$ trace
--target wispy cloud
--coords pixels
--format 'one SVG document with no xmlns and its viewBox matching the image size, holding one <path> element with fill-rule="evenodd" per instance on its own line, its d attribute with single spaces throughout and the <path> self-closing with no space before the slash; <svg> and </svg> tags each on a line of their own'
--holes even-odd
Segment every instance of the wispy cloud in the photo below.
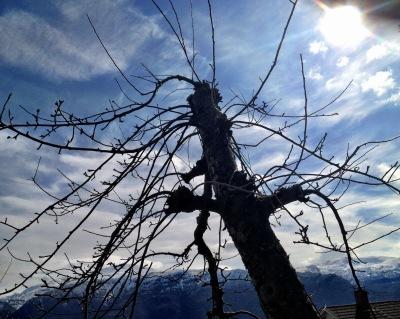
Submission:
<svg viewBox="0 0 400 319">
<path fill-rule="evenodd" d="M 17 66 L 39 74 L 51 79 L 62 79 L 85 80 L 95 76 L 116 70 L 100 46 L 85 16 L 86 12 L 92 16 L 104 41 L 122 69 L 126 68 L 130 60 L 148 38 L 161 37 L 162 33 L 154 19 L 145 16 L 138 11 L 132 9 L 126 1 L 113 2 L 107 1 L 99 5 L 94 6 L 92 1 L 83 1 L 78 3 L 69 1 L 59 3 L 59 9 L 61 16 L 57 24 L 48 17 L 42 17 L 36 14 L 19 10 L 8 11 L 0 17 L 0 29 L 4 31 L 0 33 L 0 63 Z M 129 10 L 121 10 L 120 5 L 126 6 Z M 93 8 L 97 9 L 92 15 Z"/>
<path fill-rule="evenodd" d="M 323 53 L 324 52 L 328 51 L 328 47 L 326 45 L 324 41 L 314 41 L 309 44 L 309 52 L 313 54 Z"/>
<path fill-rule="evenodd" d="M 322 74 L 320 73 L 320 69 L 318 68 L 313 68 L 309 70 L 308 74 L 308 78 L 312 79 L 313 80 L 322 80 L 323 78 Z"/>
<path fill-rule="evenodd" d="M 349 58 L 347 56 L 344 56 L 340 57 L 337 61 L 336 65 L 339 67 L 343 67 L 347 66 L 349 62 Z"/>
<path fill-rule="evenodd" d="M 387 46 L 383 44 L 379 44 L 372 46 L 366 53 L 366 59 L 368 63 L 374 60 L 380 59 L 388 55 L 389 54 L 389 50 Z"/>
<path fill-rule="evenodd" d="M 366 52 L 366 59 L 367 63 L 377 60 L 382 60 L 380 59 L 391 57 L 397 59 L 400 55 L 400 46 L 394 42 L 386 41 L 381 43 L 380 43 L 373 46 L 369 48 Z"/>
<path fill-rule="evenodd" d="M 396 93 L 392 94 L 389 98 L 385 100 L 385 103 L 394 103 L 395 105 L 399 105 L 400 103 L 400 90 Z"/>
<path fill-rule="evenodd" d="M 346 87 L 348 84 L 350 80 L 349 80 L 346 78 L 338 76 L 334 76 L 334 77 L 328 79 L 325 83 L 325 89 L 329 91 L 338 91 Z"/>
<path fill-rule="evenodd" d="M 361 83 L 361 87 L 363 92 L 374 91 L 375 95 L 379 97 L 383 95 L 389 90 L 395 87 L 395 81 L 392 76 L 392 71 L 388 70 L 390 71 L 381 71 L 377 72 L 373 75 L 372 75 L 366 80 Z"/>
</svg>

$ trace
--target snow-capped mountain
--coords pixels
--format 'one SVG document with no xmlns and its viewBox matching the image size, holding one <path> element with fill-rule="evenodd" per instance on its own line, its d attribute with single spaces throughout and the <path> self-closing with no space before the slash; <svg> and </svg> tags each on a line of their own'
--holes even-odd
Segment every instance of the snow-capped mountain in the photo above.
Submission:
<svg viewBox="0 0 400 319">
<path fill-rule="evenodd" d="M 167 318 L 176 319 L 191 318 L 203 318 L 210 305 L 210 289 L 204 285 L 208 278 L 200 278 L 197 272 L 189 272 L 184 274 L 177 272 L 160 275 L 156 274 L 143 284 L 138 301 L 136 312 L 138 318 L 145 319 L 152 319 Z M 354 303 L 353 293 L 354 289 L 346 272 L 346 265 L 339 260 L 333 260 L 321 266 L 310 266 L 298 275 L 301 279 L 317 306 L 345 304 Z M 377 257 L 365 259 L 369 263 L 357 266 L 366 272 L 360 273 L 363 284 L 369 292 L 371 301 L 400 299 L 400 270 L 398 258 L 390 258 Z M 54 300 L 48 297 L 41 297 L 36 295 L 48 292 L 45 288 L 34 286 L 0 301 L 0 318 L 17 319 L 34 318 L 40 314 L 38 307 L 48 308 L 54 305 Z M 232 270 L 226 274 L 232 279 L 224 285 L 224 298 L 227 303 L 233 305 L 231 310 L 240 309 L 246 309 L 260 315 L 261 311 L 258 304 L 257 297 L 244 270 Z M 75 299 L 61 303 L 52 311 L 58 315 L 49 315 L 45 318 L 59 318 L 59 314 L 63 314 L 72 319 L 82 318 L 81 306 L 79 300 L 83 289 L 82 287 L 74 291 Z M 129 284 L 112 307 L 119 308 L 131 297 L 133 285 Z M 96 310 L 104 296 L 104 292 L 98 290 L 91 306 Z M 116 318 L 117 312 L 111 311 L 105 318 Z M 112 298 L 105 303 L 105 307 L 112 304 Z"/>
<path fill-rule="evenodd" d="M 371 279 L 376 277 L 381 278 L 392 278 L 400 276 L 400 258 L 392 257 L 366 257 L 361 259 L 361 261 L 355 263 L 354 265 L 357 270 L 357 274 L 360 279 L 365 280 Z M 317 265 L 310 265 L 301 270 L 304 272 L 310 272 L 326 274 L 335 274 L 351 281 L 352 279 L 350 270 L 346 258 L 340 257 L 342 258 L 333 258 L 324 260 L 323 264 Z"/>
</svg>

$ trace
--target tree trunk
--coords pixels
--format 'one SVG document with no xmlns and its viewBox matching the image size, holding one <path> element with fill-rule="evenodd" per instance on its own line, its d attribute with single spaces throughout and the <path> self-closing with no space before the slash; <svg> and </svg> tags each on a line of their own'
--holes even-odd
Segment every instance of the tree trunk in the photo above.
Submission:
<svg viewBox="0 0 400 319">
<path fill-rule="evenodd" d="M 290 319 L 299 318 L 310 319 L 319 318 L 318 314 L 300 282 L 294 269 L 291 265 L 287 255 L 271 228 L 268 218 L 272 211 L 273 204 L 268 211 L 254 195 L 227 186 L 226 184 L 243 187 L 247 184 L 251 184 L 244 173 L 237 171 L 235 160 L 230 144 L 231 140 L 230 124 L 226 117 L 218 108 L 217 103 L 221 100 L 218 91 L 209 87 L 207 83 L 198 83 L 195 88 L 195 92 L 188 99 L 193 112 L 193 123 L 198 129 L 201 137 L 203 148 L 203 153 L 211 181 L 215 182 L 214 189 L 216 199 L 221 203 L 223 208 L 221 214 L 227 229 L 248 271 L 257 292 L 263 312 L 271 319 Z"/>
</svg>

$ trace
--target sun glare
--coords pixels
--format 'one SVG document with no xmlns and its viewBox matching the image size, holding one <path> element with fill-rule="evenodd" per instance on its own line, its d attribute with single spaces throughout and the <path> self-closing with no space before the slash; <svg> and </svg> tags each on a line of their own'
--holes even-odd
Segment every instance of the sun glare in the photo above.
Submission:
<svg viewBox="0 0 400 319">
<path fill-rule="evenodd" d="M 323 7 L 325 14 L 319 23 L 319 29 L 327 41 L 336 46 L 343 47 L 356 47 L 370 34 L 363 24 L 362 15 L 358 9 L 352 6 L 342 6 L 333 8 Z"/>
</svg>

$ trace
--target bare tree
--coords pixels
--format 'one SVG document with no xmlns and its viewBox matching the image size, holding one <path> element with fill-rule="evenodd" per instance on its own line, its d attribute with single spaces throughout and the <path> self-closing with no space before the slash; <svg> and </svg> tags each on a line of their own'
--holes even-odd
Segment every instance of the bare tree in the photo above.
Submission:
<svg viewBox="0 0 400 319">
<path fill-rule="evenodd" d="M 292 7 L 271 65 L 250 99 L 246 101 L 236 94 L 224 105 L 217 84 L 215 38 L 212 8 L 209 1 L 212 52 L 211 79 L 201 80 L 195 65 L 194 26 L 192 30 L 192 49 L 184 38 L 178 14 L 170 0 L 173 16 L 169 17 L 157 3 L 153 2 L 178 40 L 188 67 L 188 75 L 157 75 L 145 67 L 147 74 L 132 80 L 124 74 L 103 43 L 94 26 L 90 23 L 101 44 L 130 89 L 129 93 L 119 84 L 130 103 L 122 106 L 113 101 L 104 111 L 86 116 L 78 116 L 68 111 L 61 100 L 56 102 L 54 112 L 48 117 L 37 111 L 24 110 L 32 119 L 27 122 L 17 122 L 9 107 L 11 95 L 5 101 L 0 118 L 0 131 L 8 131 L 10 139 L 25 138 L 39 147 L 52 148 L 62 152 L 95 153 L 102 159 L 100 164 L 85 172 L 83 181 L 75 181 L 64 174 L 70 190 L 61 197 L 50 193 L 38 183 L 36 171 L 32 181 L 54 199 L 53 203 L 35 215 L 24 226 L 17 226 L 7 219 L 0 223 L 15 233 L 3 242 L 0 249 L 5 250 L 25 230 L 49 215 L 59 222 L 73 213 L 82 212 L 82 218 L 54 248 L 52 252 L 39 258 L 29 255 L 24 261 L 33 264 L 35 268 L 11 288 L 0 294 L 7 294 L 25 286 L 36 275 L 41 275 L 43 286 L 56 290 L 58 303 L 71 297 L 75 288 L 84 288 L 83 309 L 85 317 L 101 318 L 116 302 L 126 286 L 134 281 L 129 297 L 115 315 L 133 318 L 141 284 L 151 275 L 152 262 L 163 255 L 174 260 L 174 268 L 190 269 L 195 259 L 202 257 L 207 268 L 212 295 L 212 308 L 208 313 L 209 318 L 227 318 L 241 315 L 257 318 L 246 310 L 228 311 L 224 303 L 221 260 L 224 243 L 220 233 L 227 231 L 248 271 L 264 313 L 270 318 L 319 318 L 319 314 L 298 278 L 286 252 L 275 235 L 272 224 L 274 220 L 279 223 L 279 214 L 287 214 L 298 225 L 297 242 L 343 253 L 347 258 L 357 288 L 362 289 L 353 262 L 358 260 L 357 249 L 378 239 L 374 237 L 366 243 L 351 247 L 349 240 L 364 224 L 350 230 L 342 221 L 338 202 L 353 186 L 382 187 L 399 195 L 394 176 L 400 164 L 395 162 L 381 177 L 373 174 L 374 169 L 364 163 L 365 156 L 378 145 L 395 141 L 398 137 L 366 142 L 344 152 L 339 160 L 324 152 L 327 135 L 323 133 L 316 144 L 309 143 L 308 122 L 311 118 L 334 116 L 326 111 L 347 89 L 326 105 L 313 110 L 309 109 L 302 56 L 299 60 L 304 96 L 303 114 L 274 114 L 274 105 L 258 100 L 275 67 L 297 3 L 290 0 Z M 70 240 L 104 203 L 112 203 L 124 211 L 122 217 L 93 234 L 99 238 L 90 262 L 73 261 L 66 255 L 69 267 L 57 269 L 48 266 Z M 271 166 L 263 175 L 254 174 L 246 154 L 253 149 L 269 143 L 275 137 L 287 144 L 288 153 L 280 165 Z M 194 234 L 175 251 L 160 251 L 155 244 L 158 238 L 166 235 L 178 217 L 182 213 L 198 214 Z M 184 83 L 183 87 L 194 91 L 180 105 L 164 106 L 158 95 L 164 88 L 177 82 Z M 309 234 L 309 227 L 302 219 L 302 207 L 311 208 L 320 216 L 327 242 L 314 241 Z M 217 251 L 213 251 L 205 240 L 210 214 L 217 214 L 222 221 L 215 231 L 220 234 Z M 111 126 L 128 123 L 130 132 L 110 142 L 103 135 Z M 324 217 L 333 213 L 342 239 L 336 241 L 329 231 Z M 257 129 L 257 135 L 251 143 L 237 141 L 237 131 Z M 120 197 L 119 190 L 133 180 L 137 189 L 127 198 Z M 100 289 L 106 290 L 99 307 L 93 310 L 91 300 Z M 113 175 L 104 180 L 99 176 L 108 167 L 113 167 Z M 111 256 L 124 250 L 129 256 L 117 262 Z M 186 163 L 187 170 L 182 171 L 175 165 L 178 159 Z M 300 139 L 291 138 L 291 131 L 302 131 Z M 295 202 L 300 203 L 294 212 L 286 206 Z M 275 127 L 267 123 L 272 118 L 281 120 Z M 202 154 L 194 155 L 197 144 Z M 62 142 L 59 136 L 67 136 Z"/>
</svg>

